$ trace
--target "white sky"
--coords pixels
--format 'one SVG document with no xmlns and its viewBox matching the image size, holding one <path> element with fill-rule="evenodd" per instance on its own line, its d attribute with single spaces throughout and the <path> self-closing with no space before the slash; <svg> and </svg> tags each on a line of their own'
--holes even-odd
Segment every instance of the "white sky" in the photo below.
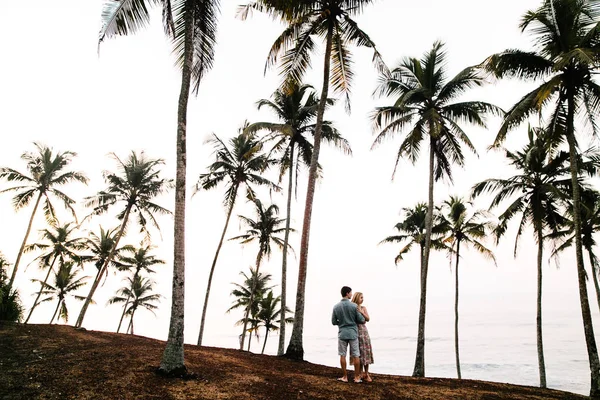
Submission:
<svg viewBox="0 0 600 400">
<path fill-rule="evenodd" d="M 61 151 L 72 150 L 79 154 L 71 168 L 85 171 L 91 180 L 88 188 L 76 184 L 64 190 L 79 200 L 105 187 L 100 171 L 116 167 L 107 154 L 113 151 L 124 158 L 133 148 L 166 160 L 165 176 L 174 177 L 176 110 L 180 79 L 156 13 L 152 26 L 135 36 L 114 38 L 105 42 L 97 55 L 97 34 L 100 24 L 101 1 L 66 0 L 59 2 L 1 0 L 0 5 L 0 50 L 3 60 L 0 75 L 0 128 L 3 138 L 0 150 L 0 164 L 25 171 L 19 156 L 37 140 Z M 377 78 L 368 49 L 353 50 L 355 75 L 351 115 L 344 114 L 342 101 L 328 116 L 352 145 L 354 157 L 345 157 L 326 147 L 320 154 L 325 176 L 317 190 L 313 218 L 308 271 L 305 334 L 337 334 L 329 324 L 330 308 L 338 299 L 340 286 L 349 285 L 365 294 L 365 303 L 374 317 L 373 328 L 383 330 L 390 319 L 405 318 L 415 326 L 406 335 L 416 335 L 419 289 L 417 252 L 410 255 L 403 264 L 394 267 L 395 246 L 376 246 L 400 219 L 400 209 L 427 199 L 427 169 L 425 159 L 415 166 L 403 161 L 395 182 L 390 181 L 398 140 L 370 152 L 373 137 L 367 116 L 378 102 L 371 97 Z M 375 41 L 389 66 L 406 56 L 421 56 L 438 38 L 447 43 L 450 75 L 504 48 L 529 48 L 529 38 L 518 31 L 518 20 L 525 11 L 538 6 L 539 1 L 426 0 L 416 1 L 382 0 L 365 10 L 358 23 Z M 234 18 L 238 1 L 223 1 L 214 69 L 205 78 L 198 97 L 190 102 L 188 132 L 188 185 L 189 189 L 211 161 L 211 149 L 203 143 L 212 131 L 224 139 L 235 135 L 243 121 L 274 120 L 271 114 L 256 111 L 255 101 L 269 97 L 280 81 L 274 70 L 263 76 L 264 61 L 270 46 L 282 27 L 258 13 L 246 23 Z M 477 313 L 526 308 L 535 320 L 535 247 L 529 233 L 525 236 L 517 260 L 512 257 L 514 228 L 496 250 L 498 267 L 465 250 L 461 277 L 462 311 Z M 186 342 L 195 344 L 210 265 L 225 218 L 222 188 L 189 199 L 187 211 L 186 320 Z M 238 274 L 254 262 L 256 247 L 226 242 L 214 277 L 204 344 L 217 345 L 222 335 L 236 335 L 239 329 L 231 326 L 242 314 L 223 315 L 230 304 L 231 282 L 240 280 Z M 481 157 L 469 157 L 465 170 L 455 169 L 455 186 L 442 181 L 436 188 L 435 200 L 440 203 L 448 193 L 466 196 L 471 185 L 485 178 L 511 174 L 499 153 L 486 153 L 500 122 L 492 120 L 489 131 L 466 128 Z M 157 290 L 166 297 L 156 316 L 140 310 L 135 333 L 165 339 L 168 331 L 172 269 L 172 219 L 161 218 L 163 242 L 155 235 L 159 253 L 169 263 L 156 274 Z M 576 272 L 571 258 L 565 257 L 560 268 L 544 263 L 546 312 L 551 315 L 553 308 L 570 309 L 579 316 Z M 13 212 L 10 195 L 0 196 L 0 249 L 13 263 L 32 209 Z M 446 257 L 435 253 L 431 260 L 428 310 L 431 314 L 452 312 L 453 280 Z M 119 276 L 112 275 L 96 295 L 98 305 L 90 307 L 84 325 L 90 329 L 115 330 L 121 310 L 103 305 L 121 283 Z M 507 109 L 527 88 L 515 82 L 502 82 L 471 93 L 465 98 L 484 99 Z M 26 307 L 32 303 L 30 278 L 40 277 L 34 266 L 24 269 L 34 255 L 25 256 L 17 279 Z M 293 228 L 301 229 L 306 171 L 301 175 L 299 197 L 293 205 Z M 293 260 L 288 275 L 288 302 L 294 304 L 298 261 Z M 314 72 L 306 80 L 319 89 L 322 54 L 313 57 Z M 280 254 L 261 267 L 280 282 Z M 33 322 L 47 322 L 54 306 L 48 304 L 35 313 Z M 523 130 L 513 132 L 507 145 L 513 148 L 520 146 Z M 250 207 L 240 201 L 234 213 L 252 216 Z M 70 323 L 74 323 L 80 305 L 70 302 Z M 234 217 L 227 237 L 235 236 L 240 228 Z M 172 210 L 173 192 L 159 201 Z M 282 194 L 272 198 L 283 209 L 286 203 Z M 299 251 L 300 234 L 292 235 L 292 245 Z M 83 228 L 96 231 L 100 220 L 94 220 Z M 36 218 L 36 230 L 45 227 L 41 213 Z M 489 309 L 492 299 L 498 300 L 498 309 Z M 109 218 L 102 220 L 105 226 L 116 222 Z M 138 239 L 130 236 L 125 242 L 135 244 Z M 487 201 L 479 201 L 477 207 L 488 207 Z M 87 274 L 92 275 L 95 269 L 88 265 Z M 29 240 L 37 240 L 35 229 Z M 404 310 L 395 317 L 394 309 Z"/>
</svg>

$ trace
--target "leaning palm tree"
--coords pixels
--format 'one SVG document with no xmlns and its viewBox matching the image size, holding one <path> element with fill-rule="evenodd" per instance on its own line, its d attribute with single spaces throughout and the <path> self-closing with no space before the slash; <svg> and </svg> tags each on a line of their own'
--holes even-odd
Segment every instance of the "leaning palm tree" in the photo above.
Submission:
<svg viewBox="0 0 600 400">
<path fill-rule="evenodd" d="M 452 195 L 448 200 L 444 201 L 443 207 L 447 213 L 441 217 L 445 219 L 446 226 L 449 228 L 449 233 L 444 242 L 451 242 L 451 255 L 455 254 L 455 303 L 454 307 L 455 315 L 455 321 L 454 325 L 455 335 L 455 356 L 458 380 L 462 378 L 461 372 L 459 350 L 459 265 L 461 244 L 470 247 L 474 249 L 485 257 L 492 260 L 496 263 L 495 257 L 492 251 L 481 242 L 494 227 L 493 223 L 489 220 L 486 212 L 482 210 L 475 211 L 470 214 L 468 208 L 472 204 Z"/>
<path fill-rule="evenodd" d="M 36 198 L 25 235 L 17 256 L 8 285 L 8 290 L 12 288 L 23 252 L 24 252 L 38 207 L 43 199 L 43 207 L 46 220 L 50 222 L 56 219 L 55 208 L 50 199 L 56 197 L 72 215 L 76 219 L 75 211 L 72 206 L 76 202 L 56 187 L 75 182 L 87 184 L 88 180 L 84 173 L 73 171 L 65 171 L 77 153 L 68 151 L 55 153 L 51 148 L 35 142 L 36 152 L 24 152 L 21 157 L 26 163 L 29 174 L 22 173 L 11 168 L 4 167 L 0 168 L 0 179 L 5 179 L 10 182 L 18 182 L 18 185 L 0 191 L 0 193 L 13 191 L 17 192 L 12 202 L 16 211 L 28 206 L 33 198 Z"/>
<path fill-rule="evenodd" d="M 547 120 L 549 132 L 567 139 L 569 147 L 571 182 L 573 186 L 572 199 L 574 211 L 575 250 L 581 309 L 591 374 L 590 396 L 600 396 L 600 361 L 594 333 L 588 297 L 581 236 L 580 205 L 580 193 L 578 183 L 577 146 L 575 119 L 578 114 L 589 120 L 593 129 L 597 135 L 596 117 L 600 110 L 600 86 L 593 80 L 600 63 L 600 3 L 596 0 L 543 0 L 539 8 L 525 12 L 520 24 L 521 31 L 528 30 L 534 38 L 535 51 L 524 51 L 512 49 L 490 56 L 483 65 L 497 77 L 515 77 L 528 81 L 543 79 L 540 85 L 524 96 L 508 111 L 493 145 L 500 146 L 505 139 L 508 131 L 517 127 L 527 120 L 529 116 L 540 113 L 553 105 Z"/>
<path fill-rule="evenodd" d="M 81 277 L 77 277 L 79 272 L 78 267 L 74 262 L 61 259 L 58 270 L 54 275 L 54 286 L 44 281 L 34 279 L 33 282 L 39 282 L 41 286 L 38 297 L 41 295 L 48 296 L 39 302 L 41 303 L 51 301 L 57 299 L 57 305 L 50 321 L 51 325 L 58 313 L 57 323 L 62 318 L 67 324 L 68 320 L 68 308 L 66 302 L 67 297 L 71 296 L 78 300 L 83 301 L 85 297 L 72 294 L 72 293 L 85 285 L 88 276 Z"/>
<path fill-rule="evenodd" d="M 125 269 L 133 270 L 133 280 L 135 281 L 139 274 L 143 271 L 151 274 L 156 272 L 152 268 L 159 265 L 164 265 L 166 262 L 149 253 L 156 247 L 149 244 L 145 246 L 137 248 L 130 248 L 126 250 L 126 254 L 120 257 L 120 262 L 123 263 Z M 122 322 L 125 316 L 129 303 L 129 299 L 124 303 L 123 312 L 118 325 L 117 332 L 118 334 L 121 327 Z M 130 255 L 126 255 L 128 252 Z"/>
<path fill-rule="evenodd" d="M 304 74 L 310 65 L 310 57 L 315 48 L 313 37 L 319 37 L 324 41 L 325 47 L 323 69 L 323 83 L 317 113 L 314 135 L 314 146 L 310 163 L 303 223 L 294 325 L 290 342 L 286 351 L 286 356 L 293 359 L 302 360 L 304 355 L 303 340 L 304 311 L 310 228 L 314 196 L 318 171 L 318 162 L 324 123 L 324 114 L 331 84 L 335 92 L 346 95 L 346 109 L 350 110 L 349 96 L 353 76 L 350 45 L 372 48 L 374 52 L 373 61 L 381 72 L 388 71 L 374 43 L 366 33 L 361 30 L 353 18 L 362 12 L 365 6 L 370 5 L 374 0 L 309 0 L 301 1 L 279 0 L 258 0 L 240 9 L 239 15 L 244 19 L 252 9 L 258 9 L 281 19 L 287 26 L 274 43 L 268 56 L 266 67 L 275 66 L 281 58 L 281 68 L 285 90 L 289 83 L 302 82 Z"/>
<path fill-rule="evenodd" d="M 265 208 L 259 199 L 255 199 L 254 203 L 257 216 L 256 220 L 241 215 L 240 218 L 248 227 L 246 233 L 235 237 L 229 240 L 240 240 L 241 245 L 254 242 L 258 242 L 259 249 L 257 254 L 255 267 L 257 274 L 263 260 L 268 260 L 272 253 L 271 242 L 284 251 L 293 249 L 290 247 L 285 248 L 283 239 L 275 236 L 287 230 L 279 226 L 285 223 L 285 219 L 278 218 L 279 209 L 277 205 L 273 204 Z M 244 343 L 247 321 L 250 310 L 250 306 L 246 310 L 245 320 L 240 347 L 242 351 Z M 252 287 L 249 301 L 249 305 L 253 305 L 253 299 L 256 292 L 256 288 Z"/>
<path fill-rule="evenodd" d="M 414 164 L 419 157 L 422 143 L 427 143 L 429 148 L 428 193 L 428 211 L 421 281 L 421 302 L 419 317 L 417 347 L 413 376 L 424 377 L 425 327 L 426 291 L 434 207 L 434 185 L 436 181 L 445 176 L 452 180 L 451 164 L 464 165 L 463 145 L 476 154 L 474 146 L 460 124 L 465 123 L 485 127 L 484 117 L 488 114 L 499 114 L 502 110 L 491 104 L 479 101 L 455 101 L 471 88 L 483 85 L 484 81 L 475 68 L 469 67 L 463 70 L 450 80 L 447 76 L 446 63 L 447 55 L 441 42 L 436 42 L 430 51 L 424 54 L 422 59 L 406 58 L 387 76 L 382 77 L 377 91 L 379 96 L 394 98 L 391 106 L 377 107 L 373 115 L 373 128 L 378 134 L 373 144 L 374 148 L 396 132 L 406 132 L 398 151 L 392 180 L 401 157 L 406 157 Z"/>
<path fill-rule="evenodd" d="M 586 250 L 590 264 L 590 268 L 599 308 L 600 308 L 600 285 L 598 281 L 599 267 L 599 262 L 594 250 L 597 244 L 594 235 L 600 231 L 600 193 L 594 189 L 588 188 L 581 188 L 581 220 L 582 246 Z M 575 239 L 573 217 L 572 219 L 573 207 L 569 201 L 567 208 L 567 213 L 563 228 L 556 233 L 550 235 L 551 238 L 560 241 L 553 253 L 555 256 L 574 245 Z"/>
<path fill-rule="evenodd" d="M 182 71 L 181 89 L 178 102 L 176 146 L 176 170 L 174 228 L 174 250 L 171 315 L 168 339 L 159 370 L 169 375 L 176 376 L 186 375 L 186 369 L 184 361 L 184 316 L 185 260 L 185 215 L 186 193 L 187 144 L 186 138 L 188 101 L 192 84 L 194 93 L 198 93 L 201 79 L 212 68 L 216 43 L 217 19 L 219 0 L 105 0 L 102 15 L 103 24 L 99 38 L 100 42 L 106 38 L 116 35 L 128 35 L 145 26 L 150 21 L 149 6 L 159 3 L 163 10 L 163 23 L 166 35 L 173 40 L 175 54 Z"/>
<path fill-rule="evenodd" d="M 197 344 L 201 346 L 205 325 L 205 320 L 214 271 L 237 197 L 241 190 L 245 187 L 248 200 L 256 198 L 254 186 L 266 186 L 273 190 L 279 189 L 276 185 L 261 175 L 269 166 L 272 162 L 262 151 L 263 145 L 254 134 L 243 133 L 247 125 L 240 129 L 237 135 L 229 140 L 229 146 L 215 134 L 209 141 L 214 147 L 215 160 L 208 168 L 210 172 L 200 175 L 196 187 L 196 191 L 213 189 L 221 184 L 225 184 L 226 189 L 223 203 L 227 211 L 225 222 L 213 260 L 209 274 Z"/>
<path fill-rule="evenodd" d="M 59 260 L 59 265 L 63 265 L 67 261 L 71 261 L 81 263 L 82 259 L 79 252 L 86 248 L 86 239 L 82 237 L 73 237 L 74 233 L 79 228 L 71 222 L 61 225 L 53 221 L 50 223 L 51 229 L 44 229 L 40 231 L 43 242 L 36 243 L 29 245 L 25 248 L 25 252 L 38 251 L 43 251 L 34 261 L 38 261 L 41 268 L 46 268 L 48 271 L 43 281 L 35 280 L 36 282 L 40 282 L 41 287 L 26 319 L 24 324 L 27 324 L 39 302 L 40 297 L 51 274 L 54 270 L 55 263 Z"/>
<path fill-rule="evenodd" d="M 269 290 L 266 296 L 264 295 L 260 298 L 259 305 L 259 310 L 256 316 L 259 326 L 265 327 L 265 336 L 261 353 L 264 354 L 265 349 L 268 337 L 270 332 L 277 332 L 281 335 L 280 327 L 293 322 L 293 317 L 287 317 L 284 323 L 277 318 L 284 314 L 279 308 L 281 301 L 281 297 L 279 296 L 275 297 L 272 290 Z M 293 312 L 288 308 L 285 313 L 291 314 Z"/>
<path fill-rule="evenodd" d="M 118 165 L 118 173 L 104 171 L 104 178 L 108 185 L 107 189 L 99 192 L 96 196 L 87 198 L 86 205 L 93 207 L 91 215 L 100 215 L 106 212 L 113 206 L 118 204 L 124 206 L 116 217 L 122 222 L 114 240 L 114 245 L 101 268 L 98 277 L 93 283 L 89 293 L 83 305 L 75 326 L 80 328 L 88 307 L 104 273 L 115 256 L 118 245 L 124 234 L 133 212 L 136 216 L 141 230 L 149 238 L 148 223 L 160 231 L 155 214 L 171 214 L 171 212 L 155 203 L 154 198 L 166 192 L 172 180 L 161 178 L 159 166 L 163 164 L 163 159 L 148 159 L 142 151 L 139 155 L 133 151 L 124 162 L 116 154 L 112 154 Z"/>
<path fill-rule="evenodd" d="M 563 200 L 562 192 L 569 190 L 571 183 L 569 176 L 569 155 L 565 152 L 552 153 L 552 138 L 549 133 L 541 129 L 529 128 L 529 143 L 520 151 L 514 152 L 506 150 L 505 154 L 510 164 L 518 171 L 517 175 L 505 179 L 491 178 L 477 184 L 473 187 L 473 198 L 485 193 L 495 194 L 489 208 L 496 208 L 506 201 L 511 202 L 500 215 L 498 226 L 493 230 L 497 241 L 506 233 L 510 221 L 519 217 L 519 225 L 515 240 L 514 255 L 516 257 L 518 243 L 525 228 L 530 224 L 533 228 L 537 247 L 537 339 L 538 361 L 541 387 L 546 387 L 546 380 L 542 328 L 542 264 L 544 244 L 547 234 L 556 231 L 564 221 L 560 207 Z"/>
<path fill-rule="evenodd" d="M 159 307 L 153 303 L 160 301 L 161 295 L 152 292 L 154 289 L 154 284 L 155 282 L 138 274 L 133 277 L 126 278 L 127 286 L 120 288 L 117 292 L 117 296 L 113 296 L 108 302 L 108 304 L 122 303 L 126 303 L 127 305 L 126 315 L 130 315 L 130 319 L 127 331 L 131 334 L 134 334 L 134 317 L 138 308 L 145 308 L 153 313 Z"/>
<path fill-rule="evenodd" d="M 319 100 L 312 86 L 289 83 L 287 90 L 279 89 L 273 93 L 272 100 L 262 99 L 257 103 L 259 111 L 263 106 L 273 112 L 279 121 L 275 122 L 260 122 L 252 123 L 246 128 L 246 132 L 256 132 L 260 130 L 265 130 L 270 133 L 262 140 L 274 142 L 271 152 L 279 153 L 278 164 L 280 168 L 279 183 L 287 171 L 288 174 L 287 205 L 286 214 L 286 229 L 284 239 L 284 247 L 288 248 L 290 228 L 292 192 L 294 185 L 294 171 L 296 175 L 296 189 L 299 168 L 301 164 L 309 166 L 312 155 L 312 144 L 309 136 L 314 134 L 316 117 Z M 330 121 L 324 121 L 322 128 L 322 140 L 332 144 L 347 154 L 351 154 L 350 144 L 339 133 Z M 284 251 L 282 259 L 281 304 L 281 321 L 285 320 L 287 287 L 287 252 Z M 278 355 L 284 355 L 285 337 L 285 323 L 281 323 L 280 331 Z M 328 104 L 333 104 L 333 99 L 329 99 Z"/>
</svg>

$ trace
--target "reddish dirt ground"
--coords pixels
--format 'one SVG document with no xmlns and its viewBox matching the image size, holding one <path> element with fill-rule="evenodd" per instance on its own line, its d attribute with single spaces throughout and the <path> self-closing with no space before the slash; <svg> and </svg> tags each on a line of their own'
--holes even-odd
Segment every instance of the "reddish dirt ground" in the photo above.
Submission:
<svg viewBox="0 0 600 400">
<path fill-rule="evenodd" d="M 303 362 L 295 362 L 279 357 L 253 354 L 236 350 L 185 345 L 186 367 L 197 377 L 186 380 L 161 377 L 155 373 L 164 349 L 164 342 L 139 336 L 80 330 L 67 326 L 4 324 L 0 329 L 0 399 L 237 399 L 441 399 L 532 399 L 585 399 L 586 397 L 559 391 L 497 383 L 468 380 L 425 378 L 373 374 L 374 382 L 366 384 L 343 383 L 335 381 L 340 373 L 339 369 Z"/>
</svg>

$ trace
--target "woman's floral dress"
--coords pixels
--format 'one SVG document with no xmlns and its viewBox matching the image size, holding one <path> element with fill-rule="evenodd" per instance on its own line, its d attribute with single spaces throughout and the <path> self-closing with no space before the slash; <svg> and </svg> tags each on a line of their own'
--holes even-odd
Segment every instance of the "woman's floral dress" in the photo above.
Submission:
<svg viewBox="0 0 600 400">
<path fill-rule="evenodd" d="M 360 360 L 362 365 L 369 365 L 374 363 L 373 353 L 370 338 L 366 324 L 358 324 L 358 335 L 360 354 Z"/>
</svg>

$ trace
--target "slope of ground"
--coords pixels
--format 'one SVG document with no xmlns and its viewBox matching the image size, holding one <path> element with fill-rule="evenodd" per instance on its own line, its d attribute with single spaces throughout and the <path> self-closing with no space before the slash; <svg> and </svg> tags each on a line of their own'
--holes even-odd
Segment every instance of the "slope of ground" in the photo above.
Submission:
<svg viewBox="0 0 600 400">
<path fill-rule="evenodd" d="M 461 399 L 584 399 L 585 397 L 565 392 L 505 384 L 467 380 L 423 378 L 373 374 L 374 382 L 367 384 L 342 383 L 335 380 L 341 374 L 339 369 L 303 362 L 295 362 L 280 357 L 258 355 L 236 350 L 185 345 L 186 365 L 197 377 L 186 380 L 165 378 L 155 373 L 164 348 L 164 342 L 137 336 L 80 330 L 67 326 L 5 324 L 0 327 L 0 399 L 232 399 Z"/>
</svg>

